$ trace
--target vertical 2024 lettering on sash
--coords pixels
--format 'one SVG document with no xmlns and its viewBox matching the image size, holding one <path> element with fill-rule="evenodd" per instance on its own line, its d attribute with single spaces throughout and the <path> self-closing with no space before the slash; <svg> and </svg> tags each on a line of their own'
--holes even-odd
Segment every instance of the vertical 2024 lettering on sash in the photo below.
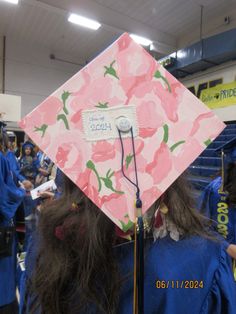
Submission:
<svg viewBox="0 0 236 314">
<path fill-rule="evenodd" d="M 217 228 L 219 233 L 225 238 L 227 237 L 228 233 L 228 224 L 229 220 L 228 213 L 228 204 L 225 202 L 221 201 L 217 203 Z"/>
</svg>

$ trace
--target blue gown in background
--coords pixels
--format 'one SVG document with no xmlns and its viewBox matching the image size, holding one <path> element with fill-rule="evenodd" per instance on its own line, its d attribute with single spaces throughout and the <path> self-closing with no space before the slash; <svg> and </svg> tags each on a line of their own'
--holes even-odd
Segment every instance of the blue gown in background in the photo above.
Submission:
<svg viewBox="0 0 236 314">
<path fill-rule="evenodd" d="M 212 181 L 205 189 L 200 198 L 199 203 L 199 207 L 201 211 L 208 217 L 213 220 L 213 224 L 216 230 L 225 240 L 229 244 L 236 244 L 236 206 L 229 206 L 227 202 L 227 195 L 225 192 L 221 193 L 220 189 L 222 182 L 222 177 L 218 177 Z M 236 282 L 236 261 L 233 259 L 233 271 L 235 280 Z"/>
<path fill-rule="evenodd" d="M 19 160 L 20 170 L 20 174 L 26 178 L 26 179 L 34 181 L 40 167 L 39 161 L 36 157 L 32 157 L 31 155 L 29 156 L 24 156 Z"/>
<path fill-rule="evenodd" d="M 225 200 L 225 196 L 218 192 L 221 185 L 222 181 L 221 177 L 218 177 L 210 183 L 203 192 L 200 198 L 199 205 L 200 210 L 208 217 L 214 221 L 215 223 L 216 230 L 224 237 L 227 242 L 231 243 L 236 244 L 236 207 L 229 207 Z M 236 314 L 236 309 L 235 312 Z"/>
<path fill-rule="evenodd" d="M 0 151 L 0 226 L 7 226 L 11 225 L 16 211 L 24 196 L 25 192 L 23 189 L 16 187 L 14 182 L 12 173 L 8 162 L 4 155 Z M 16 292 L 16 257 L 15 246 L 13 243 L 13 252 L 12 256 L 8 257 L 0 258 L 0 307 L 11 303 L 15 300 Z"/>
<path fill-rule="evenodd" d="M 14 152 L 8 150 L 5 156 L 8 161 L 10 165 L 10 169 L 12 170 L 14 178 L 14 181 L 17 183 L 19 181 L 21 182 L 27 179 L 22 175 L 20 173 L 20 167 L 17 159 Z"/>
</svg>

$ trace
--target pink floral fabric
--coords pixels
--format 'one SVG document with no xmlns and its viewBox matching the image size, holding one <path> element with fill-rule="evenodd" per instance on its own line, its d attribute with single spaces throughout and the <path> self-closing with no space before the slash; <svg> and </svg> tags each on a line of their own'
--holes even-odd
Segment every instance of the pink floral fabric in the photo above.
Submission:
<svg viewBox="0 0 236 314">
<path fill-rule="evenodd" d="M 134 204 L 136 189 L 124 177 L 121 170 L 122 153 L 121 144 L 119 138 L 96 141 L 88 141 L 85 137 L 82 116 L 83 111 L 90 109 L 105 110 L 119 106 L 135 106 L 138 126 L 138 134 L 134 139 L 140 194 L 143 204 L 143 214 L 154 202 L 224 128 L 224 124 L 199 100 L 149 55 L 142 47 L 136 44 L 126 32 L 106 50 L 58 89 L 20 122 L 20 126 L 36 143 L 81 190 L 121 229 L 126 232 L 132 225 L 135 219 L 135 211 Z M 131 180 L 135 181 L 134 157 L 131 138 L 123 138 L 124 150 L 124 157 L 123 168 L 126 174 Z"/>
</svg>

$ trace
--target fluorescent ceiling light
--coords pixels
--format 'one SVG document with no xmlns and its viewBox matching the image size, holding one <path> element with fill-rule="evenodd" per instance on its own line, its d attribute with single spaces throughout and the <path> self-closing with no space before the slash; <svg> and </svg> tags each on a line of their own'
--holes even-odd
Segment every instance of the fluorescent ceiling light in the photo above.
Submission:
<svg viewBox="0 0 236 314">
<path fill-rule="evenodd" d="M 156 45 L 152 43 L 150 45 L 150 51 L 153 51 L 158 52 L 157 45 Z"/>
<path fill-rule="evenodd" d="M 140 44 L 144 46 L 148 46 L 152 44 L 153 42 L 149 39 L 133 34 L 130 35 L 133 40 Z"/>
<path fill-rule="evenodd" d="M 14 4 L 18 4 L 19 0 L 2 0 L 2 1 Z"/>
<path fill-rule="evenodd" d="M 69 22 L 79 25 L 83 27 L 86 27 L 91 29 L 96 30 L 102 25 L 96 21 L 89 19 L 79 15 L 71 13 L 68 19 Z"/>
</svg>

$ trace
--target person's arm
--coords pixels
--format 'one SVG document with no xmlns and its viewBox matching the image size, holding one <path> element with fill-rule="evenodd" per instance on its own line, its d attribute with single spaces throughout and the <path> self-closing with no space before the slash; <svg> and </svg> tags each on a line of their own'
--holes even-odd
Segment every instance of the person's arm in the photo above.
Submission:
<svg viewBox="0 0 236 314">
<path fill-rule="evenodd" d="M 227 252 L 232 258 L 236 260 L 236 244 L 229 244 L 228 249 L 227 247 Z"/>
<path fill-rule="evenodd" d="M 49 174 L 48 170 L 46 170 L 40 167 L 41 168 L 38 168 L 39 173 L 44 176 L 48 176 Z"/>
<path fill-rule="evenodd" d="M 48 199 L 46 198 L 53 199 L 55 194 L 53 192 L 49 191 L 42 191 L 44 192 L 40 192 L 38 193 L 39 197 L 46 199 L 44 198 Z"/>
<path fill-rule="evenodd" d="M 7 160 L 2 156 L 0 156 L 0 189 L 1 193 L 0 202 L 0 212 L 3 217 L 8 220 L 12 219 L 14 217 L 16 210 L 25 196 L 25 190 L 16 186 L 13 180 L 13 177 Z"/>
<path fill-rule="evenodd" d="M 204 314 L 214 313 L 235 314 L 236 304 L 236 285 L 233 277 L 231 260 L 226 252 L 224 243 L 223 242 L 221 253 L 219 266 L 215 273 L 214 278 L 212 282 L 212 286 L 202 307 L 201 313 Z"/>
</svg>

